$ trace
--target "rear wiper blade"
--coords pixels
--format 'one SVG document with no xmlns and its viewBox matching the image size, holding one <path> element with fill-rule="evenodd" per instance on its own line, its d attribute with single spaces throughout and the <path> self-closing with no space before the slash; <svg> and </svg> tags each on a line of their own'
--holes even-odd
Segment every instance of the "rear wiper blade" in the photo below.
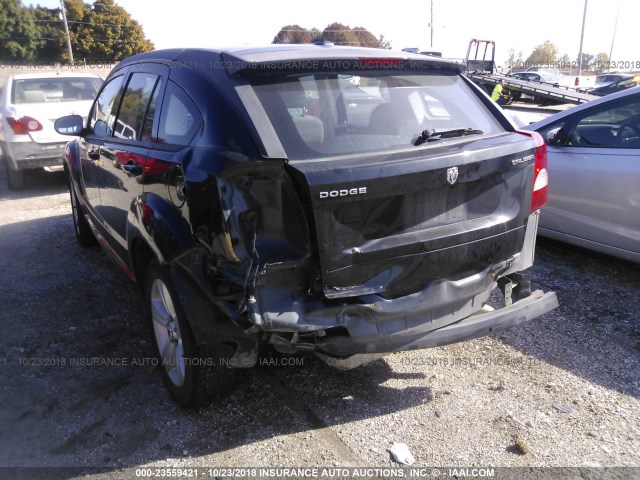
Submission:
<svg viewBox="0 0 640 480">
<path fill-rule="evenodd" d="M 430 129 L 424 130 L 416 140 L 413 145 L 418 146 L 424 143 L 447 138 L 458 137 L 485 133 L 481 130 L 468 128 L 460 128 L 456 129 L 440 130 Z"/>
</svg>

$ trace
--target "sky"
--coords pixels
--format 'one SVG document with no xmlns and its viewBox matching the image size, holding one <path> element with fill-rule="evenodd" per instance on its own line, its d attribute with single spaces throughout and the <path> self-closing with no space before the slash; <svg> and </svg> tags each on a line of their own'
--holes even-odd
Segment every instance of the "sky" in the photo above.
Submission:
<svg viewBox="0 0 640 480">
<path fill-rule="evenodd" d="M 442 51 L 445 57 L 464 58 L 470 38 L 494 40 L 496 44 L 496 60 L 499 66 L 505 64 L 511 47 L 526 59 L 536 46 L 548 40 L 557 45 L 560 55 L 567 53 L 572 61 L 578 56 L 585 0 L 514 0 L 500 3 L 472 0 L 398 0 L 390 2 L 359 2 L 344 0 L 329 0 L 306 2 L 300 0 L 262 1 L 234 0 L 224 2 L 204 0 L 117 0 L 143 27 L 146 35 L 158 48 L 189 47 L 215 48 L 233 46 L 269 44 L 283 26 L 294 23 L 309 29 L 314 27 L 323 30 L 329 23 L 338 22 L 353 27 L 365 27 L 377 37 L 382 35 L 398 50 L 407 47 L 430 48 L 430 11 L 433 3 L 433 48 Z M 595 55 L 600 52 L 610 53 L 616 24 L 612 61 L 632 63 L 635 70 L 640 69 L 640 52 L 637 46 L 637 21 L 640 16 L 640 3 L 636 0 L 588 0 L 583 52 Z M 37 4 L 51 8 L 59 6 L 59 0 L 23 0 L 23 4 Z"/>
</svg>

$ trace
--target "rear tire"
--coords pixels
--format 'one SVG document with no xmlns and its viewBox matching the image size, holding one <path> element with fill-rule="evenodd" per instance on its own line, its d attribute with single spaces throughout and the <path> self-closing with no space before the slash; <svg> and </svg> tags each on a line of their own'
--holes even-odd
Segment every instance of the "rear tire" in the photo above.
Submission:
<svg viewBox="0 0 640 480">
<path fill-rule="evenodd" d="M 204 347 L 196 343 L 178 297 L 173 287 L 168 272 L 154 259 L 149 264 L 145 278 L 145 297 L 148 321 L 152 329 L 154 340 L 154 347 L 163 380 L 172 397 L 183 407 L 193 407 L 209 403 L 218 391 L 230 382 L 235 369 L 227 368 L 215 361 L 215 357 Z"/>
<path fill-rule="evenodd" d="M 97 245 L 97 240 L 93 232 L 84 215 L 84 213 L 80 204 L 72 182 L 69 182 L 70 199 L 75 233 L 77 242 L 84 247 L 89 247 Z"/>
<path fill-rule="evenodd" d="M 7 175 L 8 185 L 11 190 L 22 190 L 24 187 L 24 170 L 15 170 L 11 168 L 9 160 L 5 156 L 5 160 Z"/>
</svg>

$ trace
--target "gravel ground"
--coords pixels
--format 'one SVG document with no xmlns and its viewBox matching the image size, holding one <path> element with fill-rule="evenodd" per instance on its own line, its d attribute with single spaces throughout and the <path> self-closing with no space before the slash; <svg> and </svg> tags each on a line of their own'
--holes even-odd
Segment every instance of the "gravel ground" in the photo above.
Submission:
<svg viewBox="0 0 640 480">
<path fill-rule="evenodd" d="M 25 190 L 18 193 L 7 190 L 5 178 L 0 178 L 0 281 L 3 337 L 0 350 L 0 467 L 82 467 L 77 471 L 0 469 L 0 478 L 137 478 L 141 467 L 398 467 L 387 451 L 395 441 L 407 444 L 419 467 L 573 467 L 568 470 L 541 470 L 543 477 L 555 472 L 559 478 L 612 478 L 614 469 L 584 471 L 584 467 L 640 467 L 640 266 L 554 243 L 539 242 L 536 264 L 531 273 L 538 288 L 557 291 L 561 306 L 546 316 L 501 334 L 451 346 L 393 355 L 348 372 L 334 371 L 311 356 L 286 357 L 267 352 L 257 368 L 238 373 L 234 388 L 208 407 L 187 412 L 171 401 L 152 362 L 151 338 L 142 318 L 141 293 L 100 248 L 85 249 L 75 244 L 68 198 L 62 174 L 32 173 Z M 640 475 L 639 468 L 618 472 L 618 479 Z M 101 466 L 101 472 L 82 469 Z"/>
</svg>

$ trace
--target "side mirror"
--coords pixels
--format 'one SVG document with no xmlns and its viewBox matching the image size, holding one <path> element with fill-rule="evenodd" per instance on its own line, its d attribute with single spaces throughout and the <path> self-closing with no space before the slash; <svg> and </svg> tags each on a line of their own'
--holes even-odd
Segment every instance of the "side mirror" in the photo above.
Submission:
<svg viewBox="0 0 640 480">
<path fill-rule="evenodd" d="M 558 127 L 551 130 L 546 133 L 546 138 L 545 138 L 547 145 L 558 145 L 560 142 L 562 137 L 561 130 L 562 132 L 562 127 Z"/>
<path fill-rule="evenodd" d="M 54 128 L 57 133 L 64 135 L 75 136 L 79 136 L 82 132 L 84 128 L 83 122 L 83 118 L 79 115 L 71 115 L 57 118 L 54 123 Z"/>
</svg>

